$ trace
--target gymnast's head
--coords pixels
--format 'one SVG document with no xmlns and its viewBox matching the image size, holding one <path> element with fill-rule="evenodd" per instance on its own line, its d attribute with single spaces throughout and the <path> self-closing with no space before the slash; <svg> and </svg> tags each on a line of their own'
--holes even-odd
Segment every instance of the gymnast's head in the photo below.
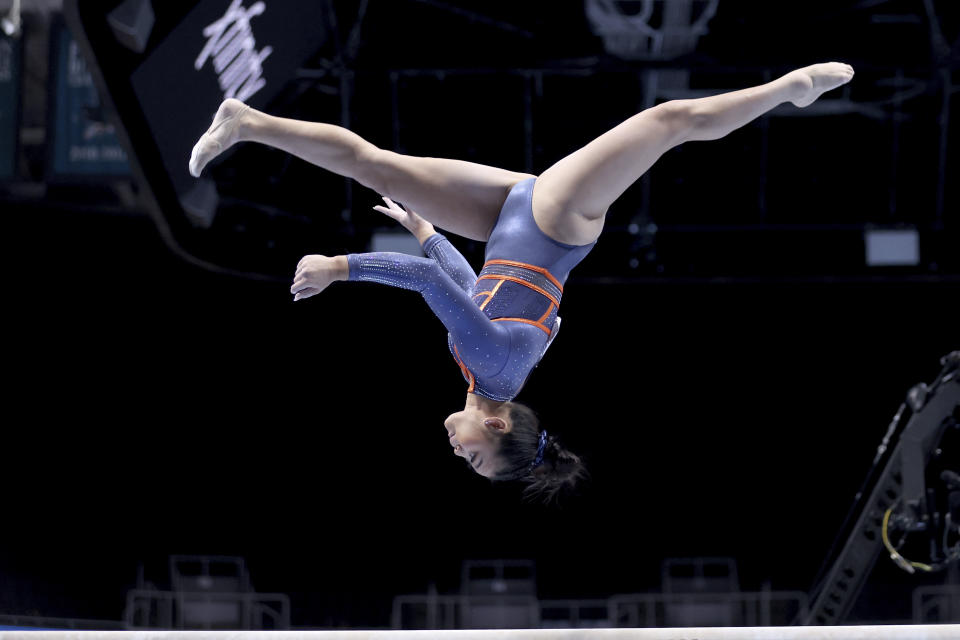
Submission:
<svg viewBox="0 0 960 640">
<path fill-rule="evenodd" d="M 586 470 L 579 457 L 561 446 L 556 437 L 541 429 L 539 419 L 531 408 L 517 402 L 496 403 L 500 406 L 472 406 L 469 402 L 465 409 L 450 415 L 444 423 L 455 454 L 464 458 L 473 470 L 493 481 L 519 481 L 528 483 L 523 495 L 529 499 L 551 502 L 572 491 L 586 476 Z"/>
</svg>

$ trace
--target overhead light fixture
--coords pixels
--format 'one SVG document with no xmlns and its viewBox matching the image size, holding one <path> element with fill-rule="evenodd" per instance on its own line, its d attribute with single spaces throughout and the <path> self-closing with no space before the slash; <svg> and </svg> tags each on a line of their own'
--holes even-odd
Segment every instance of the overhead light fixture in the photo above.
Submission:
<svg viewBox="0 0 960 640">
<path fill-rule="evenodd" d="M 920 263 L 919 235 L 916 229 L 908 228 L 898 229 L 867 229 L 864 233 L 867 266 L 916 266 Z"/>
<path fill-rule="evenodd" d="M 21 4 L 20 0 L 14 0 L 10 11 L 0 21 L 0 29 L 9 37 L 18 37 L 21 32 Z"/>
<path fill-rule="evenodd" d="M 408 233 L 399 233 L 384 231 L 375 231 L 372 235 L 370 243 L 370 251 L 375 252 L 394 252 L 407 254 L 417 256 L 424 256 L 423 252 L 419 243 L 415 237 Z"/>
<path fill-rule="evenodd" d="M 107 15 L 107 20 L 117 40 L 126 47 L 138 53 L 143 53 L 145 49 L 155 21 L 155 15 L 150 0 L 127 0 L 118 6 Z"/>
</svg>

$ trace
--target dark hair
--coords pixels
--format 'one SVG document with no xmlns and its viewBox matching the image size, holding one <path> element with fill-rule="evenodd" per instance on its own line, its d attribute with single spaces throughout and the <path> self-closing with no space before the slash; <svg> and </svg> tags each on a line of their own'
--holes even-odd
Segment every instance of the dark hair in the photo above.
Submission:
<svg viewBox="0 0 960 640">
<path fill-rule="evenodd" d="M 502 469 L 491 479 L 495 481 L 520 480 L 529 483 L 523 493 L 525 498 L 542 500 L 545 504 L 558 500 L 561 495 L 570 494 L 587 475 L 586 468 L 579 457 L 561 446 L 554 435 L 548 435 L 542 463 L 535 468 L 531 467 L 537 455 L 540 436 L 540 420 L 532 409 L 521 403 L 509 402 L 511 429 L 501 437 L 498 454 L 502 462 Z"/>
</svg>

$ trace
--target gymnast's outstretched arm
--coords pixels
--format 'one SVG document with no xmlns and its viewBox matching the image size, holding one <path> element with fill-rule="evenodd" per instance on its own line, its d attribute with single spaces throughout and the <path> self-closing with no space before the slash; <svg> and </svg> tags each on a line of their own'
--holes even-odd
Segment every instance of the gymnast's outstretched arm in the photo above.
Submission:
<svg viewBox="0 0 960 640">
<path fill-rule="evenodd" d="M 472 296 L 477 279 L 477 275 L 463 256 L 450 242 L 444 235 L 434 232 L 422 245 L 424 253 L 436 262 L 443 270 L 468 296 Z"/>
<path fill-rule="evenodd" d="M 491 375 L 500 371 L 505 364 L 510 344 L 509 331 L 501 324 L 492 322 L 471 299 L 469 292 L 460 287 L 435 259 L 390 252 L 374 252 L 331 257 L 316 255 L 305 256 L 299 263 L 291 291 L 297 300 L 315 295 L 335 281 L 367 281 L 418 291 L 450 333 L 466 366 L 476 374 Z M 433 234 L 433 238 L 440 237 L 439 243 L 448 241 L 439 234 Z"/>
<path fill-rule="evenodd" d="M 425 254 L 436 261 L 445 272 L 456 282 L 458 286 L 472 296 L 474 287 L 477 279 L 477 275 L 461 253 L 442 235 L 436 232 L 435 227 L 412 210 L 406 210 L 387 197 L 382 197 L 388 206 L 375 206 L 374 209 L 381 212 L 397 221 L 416 237 Z"/>
</svg>

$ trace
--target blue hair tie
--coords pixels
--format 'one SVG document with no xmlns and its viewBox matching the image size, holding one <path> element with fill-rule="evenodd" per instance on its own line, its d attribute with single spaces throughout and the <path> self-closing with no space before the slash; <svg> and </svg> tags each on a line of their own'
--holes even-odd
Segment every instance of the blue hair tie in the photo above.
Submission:
<svg viewBox="0 0 960 640">
<path fill-rule="evenodd" d="M 531 465 L 531 470 L 535 468 L 543 463 L 543 458 L 547 442 L 547 434 L 546 430 L 542 430 L 540 433 L 537 453 L 535 459 Z"/>
</svg>

